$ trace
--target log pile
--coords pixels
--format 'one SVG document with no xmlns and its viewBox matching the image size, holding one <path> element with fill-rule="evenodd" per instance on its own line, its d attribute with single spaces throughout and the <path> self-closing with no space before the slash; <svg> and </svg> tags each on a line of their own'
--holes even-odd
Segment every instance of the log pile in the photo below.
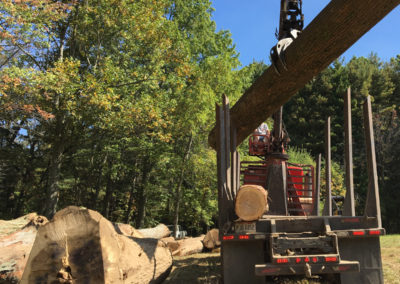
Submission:
<svg viewBox="0 0 400 284">
<path fill-rule="evenodd" d="M 171 237 L 160 239 L 164 242 L 165 242 L 173 256 L 184 256 L 193 254 L 200 253 L 203 251 L 204 247 L 203 242 L 205 235 L 201 235 L 198 237 L 188 237 L 183 239 L 177 240 L 176 240 L 172 237 Z"/>
<path fill-rule="evenodd" d="M 166 278 L 172 266 L 172 258 L 168 248 L 164 243 L 156 239 L 142 238 L 127 236 L 136 233 L 129 228 L 114 225 L 97 212 L 72 206 L 59 211 L 49 223 L 40 227 L 22 277 L 21 283 L 131 283 L 160 283 Z M 119 232 L 125 230 L 125 235 Z"/>
<path fill-rule="evenodd" d="M 137 230 L 139 234 L 146 238 L 150 238 L 161 239 L 167 237 L 171 235 L 171 232 L 166 225 L 162 224 L 160 224 L 153 228 L 139 229 Z"/>
<path fill-rule="evenodd" d="M 33 213 L 11 221 L 0 221 L 0 283 L 54 283 L 148 283 L 159 283 L 167 277 L 172 266 L 172 256 L 184 256 L 202 252 L 205 248 L 209 250 L 218 249 L 221 243 L 218 234 L 218 229 L 212 229 L 205 235 L 176 240 L 172 237 L 164 237 L 171 235 L 166 225 L 161 224 L 153 228 L 138 230 L 127 224 L 111 223 L 97 212 L 83 208 L 71 206 L 58 212 L 49 223 L 46 218 Z"/>
<path fill-rule="evenodd" d="M 261 186 L 248 184 L 240 187 L 237 194 L 235 204 L 235 211 L 237 215 L 241 220 L 246 221 L 254 221 L 259 219 L 268 209 L 267 195 L 267 191 Z"/>
<path fill-rule="evenodd" d="M 42 216 L 39 216 L 34 212 L 16 219 L 8 221 L 0 220 L 0 283 L 17 283 L 21 278 L 30 252 L 36 236 L 38 228 L 48 222 L 46 218 Z"/>
</svg>

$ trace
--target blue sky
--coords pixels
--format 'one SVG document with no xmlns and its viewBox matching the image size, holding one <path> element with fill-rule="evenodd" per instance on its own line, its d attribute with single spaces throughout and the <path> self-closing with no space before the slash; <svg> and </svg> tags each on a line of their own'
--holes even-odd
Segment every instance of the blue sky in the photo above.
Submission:
<svg viewBox="0 0 400 284">
<path fill-rule="evenodd" d="M 279 24 L 279 18 L 280 0 L 211 0 L 214 8 L 213 19 L 216 22 L 217 30 L 228 30 L 231 32 L 233 41 L 236 46 L 236 50 L 240 53 L 240 60 L 244 66 L 255 60 L 269 63 L 269 53 L 270 49 L 277 41 L 275 37 L 275 31 Z M 400 53 L 400 35 L 399 31 L 400 23 L 400 6 L 394 10 L 348 50 L 343 54 L 346 62 L 354 56 L 368 56 L 371 52 L 375 52 L 382 59 L 386 61 Z M 312 20 L 330 1 L 328 0 L 303 0 L 303 12 L 305 16 L 305 25 L 307 26 Z"/>
</svg>

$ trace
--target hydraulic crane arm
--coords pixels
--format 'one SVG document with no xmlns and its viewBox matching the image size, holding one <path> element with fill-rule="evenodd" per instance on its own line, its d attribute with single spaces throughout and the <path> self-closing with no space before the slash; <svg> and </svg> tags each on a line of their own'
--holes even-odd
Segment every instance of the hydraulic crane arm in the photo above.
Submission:
<svg viewBox="0 0 400 284">
<path fill-rule="evenodd" d="M 238 145 L 260 124 L 274 113 L 310 80 L 337 58 L 391 11 L 400 4 L 400 0 L 332 0 L 327 6 L 309 25 L 285 51 L 285 59 L 288 70 L 283 72 L 279 75 L 275 71 L 273 67 L 269 67 L 251 86 L 231 109 L 231 123 L 236 129 Z M 216 131 L 215 126 L 209 134 L 209 145 L 215 149 L 216 143 Z M 278 66 L 282 71 L 284 66 Z"/>
</svg>

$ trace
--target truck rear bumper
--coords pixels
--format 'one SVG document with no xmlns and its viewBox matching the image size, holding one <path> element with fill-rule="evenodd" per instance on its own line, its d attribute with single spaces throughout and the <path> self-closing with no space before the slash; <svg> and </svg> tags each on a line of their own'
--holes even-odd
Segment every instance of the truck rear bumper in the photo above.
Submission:
<svg viewBox="0 0 400 284">
<path fill-rule="evenodd" d="M 308 276 L 320 274 L 324 274 L 352 272 L 360 272 L 360 266 L 358 261 L 341 261 L 338 263 L 334 263 L 314 264 L 310 263 L 302 264 L 259 264 L 255 265 L 255 274 L 258 276 L 268 276 L 287 275 L 308 274 Z"/>
</svg>

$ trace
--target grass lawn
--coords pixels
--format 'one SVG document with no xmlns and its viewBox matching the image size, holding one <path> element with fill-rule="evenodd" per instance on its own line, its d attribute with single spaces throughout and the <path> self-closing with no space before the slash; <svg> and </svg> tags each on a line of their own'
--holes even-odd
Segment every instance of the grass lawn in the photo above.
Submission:
<svg viewBox="0 0 400 284">
<path fill-rule="evenodd" d="M 396 284 L 400 284 L 400 235 L 387 235 L 382 237 L 381 238 L 381 248 L 383 267 L 384 277 L 385 283 Z"/>
</svg>

